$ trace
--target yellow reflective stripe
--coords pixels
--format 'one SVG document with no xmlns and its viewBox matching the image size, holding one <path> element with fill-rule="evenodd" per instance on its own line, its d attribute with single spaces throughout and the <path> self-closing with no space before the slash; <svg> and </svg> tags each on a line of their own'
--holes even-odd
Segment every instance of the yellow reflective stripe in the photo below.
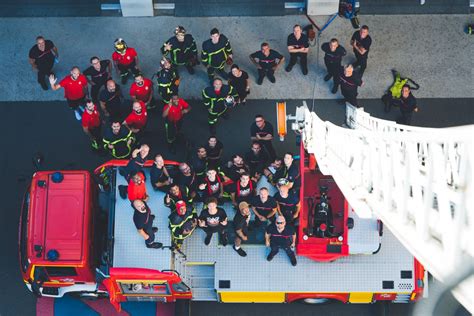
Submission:
<svg viewBox="0 0 474 316">
<path fill-rule="evenodd" d="M 286 300 L 286 292 L 218 292 L 221 302 L 247 303 L 284 303 Z"/>
<path fill-rule="evenodd" d="M 354 292 L 349 294 L 349 302 L 352 303 L 372 303 L 373 297 L 373 293 L 371 292 Z"/>
</svg>

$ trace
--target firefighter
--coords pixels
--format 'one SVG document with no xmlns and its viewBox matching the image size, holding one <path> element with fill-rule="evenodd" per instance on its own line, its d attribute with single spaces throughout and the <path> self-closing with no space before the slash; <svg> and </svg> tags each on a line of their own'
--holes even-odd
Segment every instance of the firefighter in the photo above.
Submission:
<svg viewBox="0 0 474 316">
<path fill-rule="evenodd" d="M 145 103 L 147 109 L 152 109 L 156 106 L 153 97 L 153 82 L 149 79 L 144 77 L 141 73 L 134 74 L 134 79 L 135 79 L 130 88 L 130 97 L 133 102 L 137 101 L 141 101 Z"/>
<path fill-rule="evenodd" d="M 187 114 L 191 109 L 190 105 L 183 99 L 179 98 L 177 94 L 173 94 L 169 103 L 164 106 L 162 116 L 165 121 L 165 126 L 166 138 L 170 152 L 175 154 L 175 149 L 174 145 L 176 141 L 177 137 L 181 130 L 183 120 L 183 116 Z"/>
<path fill-rule="evenodd" d="M 82 113 L 86 102 L 86 98 L 88 95 L 88 89 L 87 78 L 82 74 L 77 66 L 73 66 L 71 70 L 69 75 L 62 79 L 58 84 L 54 74 L 51 74 L 49 78 L 52 90 L 55 91 L 64 88 L 65 97 L 70 108 L 70 109 L 74 110 L 76 119 L 79 121 L 82 119 Z"/>
<path fill-rule="evenodd" d="M 369 28 L 367 25 L 363 25 L 358 31 L 355 31 L 351 39 L 351 44 L 356 58 L 356 62 L 352 64 L 354 68 L 360 67 L 359 72 L 361 79 L 363 75 L 367 66 L 368 55 L 372 41 L 372 40 L 369 34 Z"/>
<path fill-rule="evenodd" d="M 184 201 L 180 200 L 176 202 L 176 211 L 172 212 L 169 216 L 169 228 L 171 231 L 171 237 L 172 247 L 176 249 L 180 249 L 183 243 L 185 238 L 190 237 L 197 225 L 197 213 L 195 209 L 192 205 L 193 204 L 187 205 Z"/>
<path fill-rule="evenodd" d="M 203 42 L 202 47 L 202 54 L 201 59 L 203 63 L 207 68 L 207 71 L 210 82 L 212 84 L 214 80 L 214 76 L 217 74 L 221 76 L 223 79 L 227 80 L 228 76 L 225 70 L 225 64 L 232 65 L 233 62 L 232 57 L 232 49 L 229 41 L 225 35 L 221 34 L 217 28 L 213 28 L 210 32 L 210 39 Z"/>
<path fill-rule="evenodd" d="M 277 205 L 278 214 L 282 216 L 286 219 L 286 223 L 292 224 L 296 221 L 299 216 L 301 205 L 299 198 L 294 192 L 289 190 L 289 182 L 286 178 L 281 178 L 278 182 L 277 186 L 279 191 L 274 195 Z"/>
<path fill-rule="evenodd" d="M 142 136 L 147 123 L 147 113 L 145 103 L 141 101 L 134 101 L 133 104 L 131 113 L 126 117 L 123 123 L 125 125 L 130 129 L 137 139 Z"/>
<path fill-rule="evenodd" d="M 358 108 L 359 107 L 357 99 L 358 91 L 358 86 L 362 86 L 363 82 L 358 74 L 354 70 L 352 65 L 348 65 L 344 68 L 341 68 L 339 78 L 339 83 L 341 87 L 341 92 L 343 96 L 345 101 Z"/>
<path fill-rule="evenodd" d="M 179 201 L 183 201 L 187 203 L 192 203 L 193 199 L 191 195 L 190 196 L 190 191 L 186 186 L 182 185 L 178 185 L 177 183 L 174 183 L 170 185 L 169 192 L 165 195 L 164 200 L 164 202 L 165 206 L 169 207 L 172 212 L 176 210 L 176 203 Z"/>
<path fill-rule="evenodd" d="M 131 203 L 132 201 L 139 200 L 148 201 L 149 197 L 147 193 L 145 180 L 145 176 L 142 170 L 131 174 L 130 177 L 128 184 L 127 191 L 127 196 Z"/>
<path fill-rule="evenodd" d="M 242 202 L 251 203 L 252 199 L 255 195 L 255 190 L 256 184 L 250 179 L 250 175 L 247 173 L 242 173 L 239 180 L 229 185 L 230 187 L 232 205 L 237 209 L 238 205 Z"/>
<path fill-rule="evenodd" d="M 277 203 L 274 197 L 270 196 L 267 187 L 262 187 L 259 191 L 259 195 L 255 196 L 252 200 L 251 205 L 255 216 L 254 225 L 258 227 L 265 223 L 269 220 L 273 223 L 275 219 L 275 215 L 277 212 Z"/>
<path fill-rule="evenodd" d="M 213 169 L 209 169 L 206 173 L 206 177 L 202 180 L 198 187 L 202 196 L 202 199 L 205 200 L 211 197 L 216 198 L 220 205 L 224 202 L 224 182 L 220 175 Z"/>
<path fill-rule="evenodd" d="M 91 141 L 91 146 L 93 150 L 98 150 L 103 148 L 102 142 L 101 123 L 100 114 L 97 109 L 96 105 L 90 100 L 87 100 L 85 109 L 82 115 L 82 126 L 84 133 L 90 137 Z"/>
<path fill-rule="evenodd" d="M 127 46 L 126 42 L 121 38 L 115 39 L 114 45 L 115 51 L 112 55 L 112 59 L 117 71 L 120 75 L 122 84 L 126 84 L 128 77 L 131 71 L 134 75 L 139 72 L 138 63 L 138 57 L 135 49 Z"/>
<path fill-rule="evenodd" d="M 257 84 L 261 85 L 265 76 L 268 78 L 271 83 L 275 83 L 276 81 L 274 74 L 280 65 L 284 63 L 284 57 L 278 52 L 272 49 L 270 49 L 270 45 L 265 42 L 261 44 L 261 50 L 253 53 L 249 57 L 252 63 L 256 66 L 258 71 L 258 75 Z"/>
<path fill-rule="evenodd" d="M 278 252 L 280 248 L 284 250 L 287 254 L 290 259 L 291 264 L 294 266 L 298 265 L 294 251 L 296 240 L 296 233 L 294 227 L 286 224 L 285 216 L 278 215 L 274 223 L 270 224 L 266 229 L 265 234 L 265 245 L 271 249 L 270 253 L 267 257 L 267 261 L 271 261 Z"/>
<path fill-rule="evenodd" d="M 208 165 L 207 152 L 205 148 L 206 147 L 200 146 L 197 149 L 196 154 L 191 157 L 190 162 L 191 165 L 195 173 L 196 177 L 198 177 L 198 179 L 203 179 L 208 169 Z"/>
<path fill-rule="evenodd" d="M 52 70 L 55 62 L 59 57 L 58 49 L 51 40 L 47 40 L 42 36 L 38 36 L 36 39 L 36 44 L 30 49 L 29 54 L 29 61 L 33 69 L 33 70 L 37 71 L 37 81 L 41 86 L 43 90 L 48 90 L 48 86 L 46 82 L 45 78 L 49 77 L 54 72 Z"/>
<path fill-rule="evenodd" d="M 167 192 L 169 187 L 173 182 L 173 180 L 169 174 L 168 170 L 166 168 L 165 163 L 163 158 L 160 154 L 156 154 L 154 159 L 154 163 L 150 171 L 150 179 L 152 186 L 154 190 L 158 190 L 163 192 Z"/>
<path fill-rule="evenodd" d="M 134 137 L 132 131 L 126 126 L 115 120 L 104 132 L 103 138 L 104 148 L 109 151 L 114 158 L 119 159 L 125 159 L 130 155 L 131 151 L 131 147 L 134 141 Z"/>
<path fill-rule="evenodd" d="M 294 161 L 293 154 L 290 152 L 286 152 L 283 159 L 284 164 L 283 171 L 283 178 L 286 178 L 289 182 L 289 188 L 293 190 L 298 195 L 301 184 L 301 176 L 300 172 L 299 165 L 298 163 Z"/>
<path fill-rule="evenodd" d="M 303 75 L 308 75 L 307 57 L 309 50 L 309 43 L 307 35 L 303 33 L 300 25 L 295 25 L 293 28 L 293 33 L 290 34 L 287 39 L 287 45 L 290 56 L 290 60 L 289 63 L 285 69 L 288 72 L 290 72 L 296 63 L 298 58 L 300 59 L 300 64 Z"/>
<path fill-rule="evenodd" d="M 211 197 L 207 199 L 206 204 L 202 210 L 198 219 L 198 223 L 201 228 L 205 231 L 206 235 L 205 242 L 204 240 L 205 245 L 209 245 L 210 242 L 214 233 L 217 232 L 221 239 L 223 247 L 224 245 L 225 247 L 228 243 L 226 228 L 228 223 L 227 215 L 224 209 L 218 206 L 218 202 L 215 197 Z"/>
<path fill-rule="evenodd" d="M 257 114 L 255 117 L 255 122 L 251 125 L 250 130 L 251 141 L 258 141 L 263 148 L 267 152 L 270 159 L 274 160 L 276 156 L 276 153 L 272 143 L 274 131 L 273 125 L 269 122 L 265 120 L 261 114 Z"/>
<path fill-rule="evenodd" d="M 196 43 L 192 35 L 190 34 L 186 34 L 186 29 L 182 26 L 178 26 L 175 30 L 175 36 L 171 37 L 168 41 L 163 44 L 161 51 L 165 56 L 167 56 L 176 69 L 180 66 L 185 66 L 187 70 L 190 74 L 194 74 L 195 72 L 193 67 L 199 63 L 198 58 L 198 53 Z"/>
<path fill-rule="evenodd" d="M 169 103 L 173 94 L 178 94 L 178 89 L 180 81 L 179 76 L 176 70 L 171 63 L 170 60 L 165 57 L 164 56 L 160 62 L 161 68 L 156 74 L 158 87 L 158 92 L 162 99 L 165 105 Z"/>
<path fill-rule="evenodd" d="M 251 177 L 257 181 L 258 181 L 263 173 L 264 168 L 266 167 L 269 161 L 268 155 L 266 151 L 262 150 L 262 147 L 258 141 L 253 141 L 252 143 L 251 150 L 246 153 L 244 157 L 245 162 L 248 164 Z"/>
<path fill-rule="evenodd" d="M 89 83 L 91 86 L 91 96 L 93 103 L 97 104 L 99 97 L 99 93 L 102 87 L 105 87 L 108 80 L 112 78 L 112 68 L 110 60 L 101 60 L 95 56 L 90 59 L 91 66 L 86 69 L 83 73 L 86 77 L 90 77 L 90 79 L 88 78 Z"/>
<path fill-rule="evenodd" d="M 327 70 L 328 74 L 324 77 L 324 81 L 328 81 L 333 77 L 333 87 L 331 91 L 334 95 L 337 91 L 339 82 L 338 82 L 342 59 L 346 54 L 345 47 L 341 46 L 336 38 L 332 38 L 329 42 L 322 44 L 321 48 L 325 53 L 324 60 Z"/>
<path fill-rule="evenodd" d="M 233 223 L 235 234 L 234 244 L 233 248 L 239 255 L 243 257 L 247 256 L 247 254 L 241 247 L 241 243 L 248 240 L 249 223 L 251 215 L 248 203 L 244 201 L 238 204 L 239 211 L 234 215 Z"/>
<path fill-rule="evenodd" d="M 145 202 L 140 200 L 135 200 L 132 204 L 134 211 L 133 220 L 135 225 L 138 232 L 143 238 L 145 240 L 145 244 L 147 248 L 153 248 L 157 249 L 162 248 L 163 244 L 159 242 L 155 242 L 155 234 L 158 230 L 158 228 L 153 226 L 154 215 L 151 214 L 151 210 Z"/>
<path fill-rule="evenodd" d="M 416 99 L 411 92 L 410 86 L 405 84 L 402 88 L 401 95 L 399 99 L 394 101 L 395 104 L 399 106 L 401 112 L 401 116 L 398 121 L 398 123 L 410 126 L 413 112 L 418 112 L 418 109 Z"/>
<path fill-rule="evenodd" d="M 202 91 L 202 95 L 204 104 L 208 111 L 208 120 L 209 128 L 211 135 L 216 135 L 216 125 L 219 117 L 222 116 L 225 118 L 227 117 L 227 109 L 235 105 L 235 99 L 238 95 L 231 85 L 224 85 L 221 79 L 215 79 L 212 86 L 206 88 Z"/>
<path fill-rule="evenodd" d="M 120 85 L 116 84 L 114 80 L 111 79 L 106 82 L 106 88 L 101 91 L 99 97 L 100 101 L 100 105 L 104 115 L 110 119 L 110 121 L 116 120 L 121 121 L 124 119 L 125 115 L 122 103 L 123 101 L 123 96 L 121 90 Z"/>
</svg>

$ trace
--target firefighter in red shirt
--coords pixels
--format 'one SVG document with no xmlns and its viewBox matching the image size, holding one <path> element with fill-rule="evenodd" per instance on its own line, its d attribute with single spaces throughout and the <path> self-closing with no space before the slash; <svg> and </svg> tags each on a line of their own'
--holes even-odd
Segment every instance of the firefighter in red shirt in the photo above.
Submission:
<svg viewBox="0 0 474 316">
<path fill-rule="evenodd" d="M 175 143 L 177 136 L 180 132 L 181 129 L 183 116 L 188 113 L 191 109 L 190 105 L 186 101 L 181 98 L 179 98 L 177 94 L 173 94 L 171 100 L 163 109 L 162 117 L 164 118 L 165 122 L 165 127 L 166 137 L 169 148 L 172 153 L 175 153 L 174 143 Z"/>
<path fill-rule="evenodd" d="M 115 51 L 112 55 L 113 61 L 118 73 L 120 73 L 121 79 L 122 84 L 126 84 L 128 75 L 129 75 L 130 71 L 135 74 L 139 72 L 138 65 L 138 59 L 136 51 L 134 48 L 128 47 L 124 40 L 121 38 L 115 39 L 114 45 Z"/>
<path fill-rule="evenodd" d="M 87 78 L 82 74 L 77 66 L 74 66 L 71 70 L 70 75 L 61 80 L 58 84 L 54 74 L 50 75 L 49 79 L 51 86 L 54 92 L 64 87 L 65 97 L 70 108 L 75 111 L 75 115 L 77 120 L 81 120 L 82 116 L 83 108 L 86 102 L 86 97 L 88 94 L 88 87 Z"/>
<path fill-rule="evenodd" d="M 130 201 L 132 202 L 136 200 L 140 200 L 147 201 L 149 197 L 146 190 L 145 176 L 144 175 L 140 170 L 139 172 L 135 172 L 131 177 L 129 181 L 127 191 L 127 195 Z"/>
<path fill-rule="evenodd" d="M 96 106 L 91 100 L 87 100 L 86 106 L 84 111 L 82 115 L 82 125 L 84 133 L 89 136 L 91 140 L 91 145 L 94 150 L 98 150 L 103 147 L 102 142 L 101 124 L 100 115 L 98 111 Z"/>
<path fill-rule="evenodd" d="M 155 103 L 153 97 L 153 82 L 149 79 L 144 77 L 140 72 L 134 75 L 135 80 L 130 87 L 130 96 L 132 101 L 141 101 L 145 103 L 147 109 L 154 108 Z"/>
<path fill-rule="evenodd" d="M 134 133 L 137 138 L 141 135 L 146 125 L 147 121 L 147 113 L 145 104 L 141 101 L 134 101 L 132 108 L 132 112 L 128 115 L 123 123 Z"/>
</svg>

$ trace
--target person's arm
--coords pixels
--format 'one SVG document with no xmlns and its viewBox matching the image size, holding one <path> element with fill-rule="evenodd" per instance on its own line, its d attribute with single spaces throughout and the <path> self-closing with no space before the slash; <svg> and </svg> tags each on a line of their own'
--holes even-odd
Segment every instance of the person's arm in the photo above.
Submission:
<svg viewBox="0 0 474 316">
<path fill-rule="evenodd" d="M 85 96 L 89 97 L 89 93 L 88 86 L 89 85 L 85 84 L 82 89 L 83 89 L 83 92 Z M 87 83 L 87 78 L 86 81 Z"/>
<path fill-rule="evenodd" d="M 134 58 L 136 67 L 139 68 L 139 60 L 137 54 Z"/>
<path fill-rule="evenodd" d="M 107 66 L 108 72 L 110 76 L 111 79 L 112 73 L 112 63 L 109 59 L 108 61 L 108 65 Z"/>
<path fill-rule="evenodd" d="M 296 233 L 292 235 L 292 242 L 291 247 L 294 248 L 295 248 L 296 240 Z"/>
<path fill-rule="evenodd" d="M 55 45 L 52 49 L 56 58 L 59 59 L 59 54 L 58 50 L 56 46 Z"/>
<path fill-rule="evenodd" d="M 108 116 L 106 117 L 110 116 L 110 114 L 107 110 L 106 107 L 106 103 L 102 101 L 99 101 L 100 106 L 105 116 Z"/>
<path fill-rule="evenodd" d="M 270 247 L 270 236 L 271 238 L 270 233 L 269 235 L 266 231 L 265 234 L 265 243 L 266 247 Z"/>
<path fill-rule="evenodd" d="M 51 74 L 49 77 L 49 81 L 52 89 L 54 91 L 61 89 L 61 85 L 57 83 L 57 78 L 53 75 L 55 74 Z"/>
<path fill-rule="evenodd" d="M 228 222 L 227 216 L 223 221 L 220 222 L 220 225 L 225 226 L 227 226 Z"/>
<path fill-rule="evenodd" d="M 190 103 L 185 102 L 187 101 L 181 100 L 183 101 L 183 105 L 182 110 L 181 109 L 182 114 L 186 114 L 190 112 L 191 110 L 191 105 L 188 104 Z"/>
<path fill-rule="evenodd" d="M 257 133 L 257 139 L 260 140 L 268 140 L 268 141 L 273 139 L 273 135 L 269 134 L 266 135 L 262 137 L 263 136 L 259 136 Z"/>
<path fill-rule="evenodd" d="M 250 91 L 250 81 L 248 77 L 247 76 L 246 83 L 246 90 L 247 92 Z"/>
<path fill-rule="evenodd" d="M 37 70 L 37 66 L 35 60 L 36 59 L 29 58 L 29 62 L 34 70 Z"/>
<path fill-rule="evenodd" d="M 208 54 L 206 50 L 205 51 L 204 43 L 202 48 L 201 55 L 201 60 L 203 64 L 207 67 L 209 66 L 209 63 L 210 59 Z"/>
<path fill-rule="evenodd" d="M 284 216 L 283 215 L 281 211 L 279 203 L 277 203 L 277 211 L 280 216 Z"/>
<path fill-rule="evenodd" d="M 83 128 L 84 133 L 88 135 L 90 137 L 92 137 L 92 135 L 89 130 L 88 127 L 84 127 L 83 125 L 82 129 Z"/>
<path fill-rule="evenodd" d="M 139 229 L 138 232 L 144 239 L 144 240 L 148 240 L 150 238 L 148 234 L 142 229 Z"/>
<path fill-rule="evenodd" d="M 120 75 L 120 70 L 118 66 L 119 64 L 118 60 L 113 60 L 113 64 L 116 71 L 116 74 L 119 75 Z"/>
<path fill-rule="evenodd" d="M 274 71 L 275 71 L 283 64 L 284 64 L 285 59 L 282 55 L 281 59 L 280 57 L 279 60 L 277 64 L 273 67 L 272 66 L 273 70 Z"/>
<path fill-rule="evenodd" d="M 162 118 L 166 118 L 168 115 L 169 111 L 171 107 L 170 105 L 165 105 L 162 115 Z"/>
<path fill-rule="evenodd" d="M 299 201 L 297 205 L 296 204 L 296 209 L 294 214 L 293 217 L 294 219 L 295 217 L 295 219 L 299 217 L 299 215 L 301 207 L 301 203 Z"/>
<path fill-rule="evenodd" d="M 231 194 L 231 203 L 235 206 L 237 206 L 236 200 L 235 198 L 236 194 L 237 193 L 233 192 Z"/>
<path fill-rule="evenodd" d="M 252 55 L 249 55 L 249 58 L 253 64 L 258 68 L 256 69 L 262 69 L 262 68 L 259 63 L 258 63 L 256 58 L 252 56 L 254 54 L 250 54 Z"/>
</svg>

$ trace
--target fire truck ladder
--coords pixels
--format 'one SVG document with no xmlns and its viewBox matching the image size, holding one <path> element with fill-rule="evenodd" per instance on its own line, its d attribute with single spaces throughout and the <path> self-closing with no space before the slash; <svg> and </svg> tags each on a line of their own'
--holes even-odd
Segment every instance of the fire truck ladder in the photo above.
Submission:
<svg viewBox="0 0 474 316">
<path fill-rule="evenodd" d="M 351 108 L 348 104 L 348 123 L 352 129 L 344 128 L 322 120 L 304 104 L 297 111 L 293 127 L 301 132 L 305 148 L 309 153 L 314 154 L 321 172 L 333 177 L 348 201 L 361 218 L 374 216 L 380 219 L 400 241 L 425 267 L 435 278 L 447 284 L 465 274 L 453 291 L 456 298 L 470 311 L 474 311 L 472 292 L 474 288 L 473 268 L 474 264 L 474 181 L 474 125 L 449 128 L 424 128 L 401 125 L 372 117 L 361 109 Z"/>
</svg>

